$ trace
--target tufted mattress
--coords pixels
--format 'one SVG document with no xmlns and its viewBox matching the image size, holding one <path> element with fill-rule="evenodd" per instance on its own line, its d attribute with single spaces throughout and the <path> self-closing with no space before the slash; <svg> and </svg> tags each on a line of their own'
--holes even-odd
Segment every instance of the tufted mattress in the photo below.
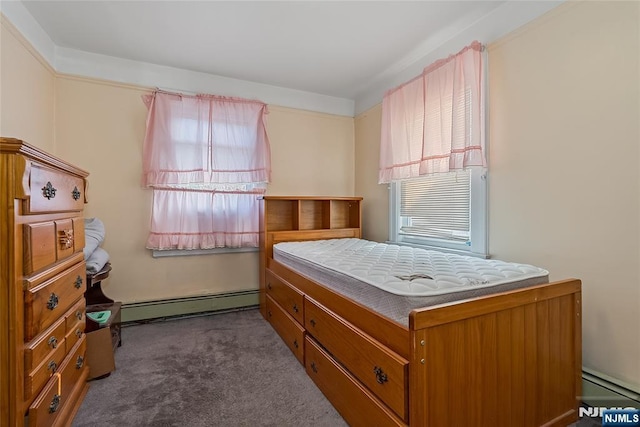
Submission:
<svg viewBox="0 0 640 427">
<path fill-rule="evenodd" d="M 407 325 L 411 310 L 544 283 L 548 283 L 548 271 L 531 265 L 484 259 L 410 247 L 379 243 L 358 239 L 332 239 L 328 240 L 289 242 L 279 243 L 273 246 L 275 260 L 318 282 L 378 312 L 399 323 Z"/>
</svg>

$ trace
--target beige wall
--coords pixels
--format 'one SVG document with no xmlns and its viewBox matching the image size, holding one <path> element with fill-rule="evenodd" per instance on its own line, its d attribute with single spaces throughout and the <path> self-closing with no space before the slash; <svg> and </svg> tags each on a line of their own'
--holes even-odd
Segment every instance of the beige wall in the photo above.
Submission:
<svg viewBox="0 0 640 427">
<path fill-rule="evenodd" d="M 381 105 L 378 105 L 357 116 L 355 120 L 356 178 L 356 184 L 355 189 L 356 195 L 363 197 L 362 217 L 363 225 L 363 238 L 370 240 L 381 242 L 388 240 L 389 234 L 388 230 L 389 214 L 388 185 L 378 183 L 378 175 L 380 147 Z"/>
<path fill-rule="evenodd" d="M 0 136 L 18 138 L 49 152 L 54 152 L 54 104 L 55 74 L 53 70 L 4 16 L 0 14 Z"/>
<path fill-rule="evenodd" d="M 552 279 L 575 277 L 583 279 L 583 365 L 640 387 L 640 339 L 638 313 L 640 309 L 640 135 L 639 2 L 581 2 L 565 6 L 490 47 L 490 252 L 497 257 L 534 263 L 550 270 Z"/>
<path fill-rule="evenodd" d="M 535 264 L 548 269 L 553 280 L 574 276 L 583 280 L 583 365 L 627 383 L 640 391 L 640 339 L 638 313 L 640 309 L 640 69 L 640 2 L 581 2 L 564 5 L 489 47 L 490 127 L 489 148 L 490 253 L 496 258 Z M 387 238 L 388 220 L 382 213 L 389 209 L 385 194 L 373 181 L 377 171 L 380 112 L 379 106 L 356 118 L 356 193 L 365 197 L 365 208 L 376 217 L 375 223 L 365 222 L 370 237 L 380 241 Z"/>
<path fill-rule="evenodd" d="M 151 192 L 141 188 L 142 144 L 145 130 L 146 108 L 139 97 L 148 89 L 60 75 L 57 80 L 56 125 L 57 154 L 90 172 L 86 215 L 99 217 L 105 224 L 107 235 L 104 247 L 110 254 L 113 270 L 105 291 L 110 297 L 126 302 L 142 301 L 252 289 L 258 288 L 258 253 L 226 254 L 153 259 L 149 250 L 145 249 L 151 206 Z M 354 190 L 353 155 L 353 119 L 271 106 L 267 124 L 272 150 L 272 181 L 268 190 L 269 194 L 331 194 L 352 195 Z"/>
</svg>

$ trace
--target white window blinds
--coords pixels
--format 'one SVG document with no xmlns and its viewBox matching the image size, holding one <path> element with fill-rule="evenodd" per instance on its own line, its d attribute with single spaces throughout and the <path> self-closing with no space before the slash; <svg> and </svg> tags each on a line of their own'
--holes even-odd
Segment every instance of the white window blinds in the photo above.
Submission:
<svg viewBox="0 0 640 427">
<path fill-rule="evenodd" d="M 456 241 L 467 242 L 470 238 L 470 173 L 467 169 L 460 171 L 434 174 L 406 180 L 401 182 L 399 235 L 434 238 Z"/>
</svg>

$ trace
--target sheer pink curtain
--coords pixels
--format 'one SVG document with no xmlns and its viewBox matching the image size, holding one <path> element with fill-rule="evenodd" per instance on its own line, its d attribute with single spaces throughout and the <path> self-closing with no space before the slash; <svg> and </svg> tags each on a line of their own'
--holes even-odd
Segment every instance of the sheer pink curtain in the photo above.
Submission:
<svg viewBox="0 0 640 427">
<path fill-rule="evenodd" d="M 471 166 L 486 166 L 485 154 L 482 44 L 474 42 L 455 55 L 436 62 L 425 69 L 421 75 L 406 83 L 387 92 L 383 98 L 379 184 L 433 173 L 462 169 Z"/>
<path fill-rule="evenodd" d="M 143 149 L 143 185 L 153 188 L 154 195 L 151 226 L 147 247 L 151 249 L 204 249 L 220 247 L 245 247 L 258 245 L 258 195 L 263 194 L 265 185 L 270 179 L 270 148 L 265 126 L 266 104 L 256 101 L 207 95 L 190 96 L 157 91 L 142 98 L 148 107 L 147 129 Z"/>
</svg>

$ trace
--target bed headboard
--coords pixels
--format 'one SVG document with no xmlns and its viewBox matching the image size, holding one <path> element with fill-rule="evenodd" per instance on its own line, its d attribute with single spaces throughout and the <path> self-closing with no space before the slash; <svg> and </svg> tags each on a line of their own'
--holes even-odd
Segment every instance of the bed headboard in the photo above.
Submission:
<svg viewBox="0 0 640 427">
<path fill-rule="evenodd" d="M 272 257 L 272 246 L 276 243 L 286 241 L 315 240 L 332 238 L 361 237 L 361 197 L 323 197 L 301 196 L 295 197 L 273 196 L 263 196 L 260 202 L 260 246 L 265 252 L 267 258 Z"/>
</svg>

